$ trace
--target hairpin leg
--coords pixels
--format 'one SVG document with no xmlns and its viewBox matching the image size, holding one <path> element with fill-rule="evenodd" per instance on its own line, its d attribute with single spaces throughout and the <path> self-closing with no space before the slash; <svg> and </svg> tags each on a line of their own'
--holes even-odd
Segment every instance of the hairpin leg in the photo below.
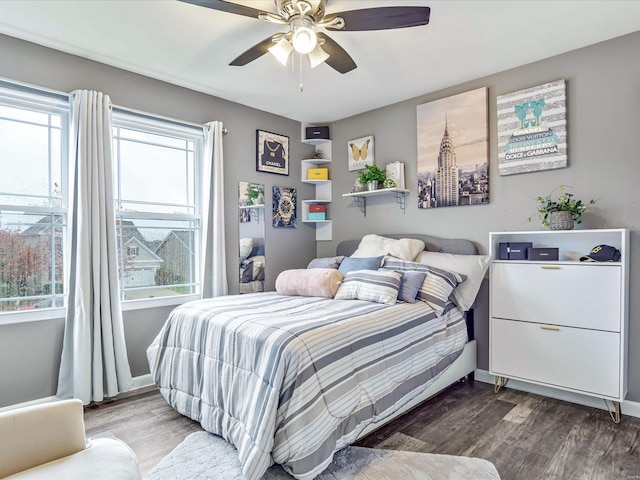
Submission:
<svg viewBox="0 0 640 480">
<path fill-rule="evenodd" d="M 610 409 L 607 399 L 604 399 L 605 406 L 612 420 L 615 424 L 619 424 L 621 421 L 621 407 L 620 402 L 616 401 L 612 401 L 613 409 L 614 410 Z"/>
<path fill-rule="evenodd" d="M 501 388 L 506 386 L 509 380 L 508 378 L 500 376 L 495 376 L 494 379 L 494 393 L 498 393 L 499 392 Z"/>
</svg>

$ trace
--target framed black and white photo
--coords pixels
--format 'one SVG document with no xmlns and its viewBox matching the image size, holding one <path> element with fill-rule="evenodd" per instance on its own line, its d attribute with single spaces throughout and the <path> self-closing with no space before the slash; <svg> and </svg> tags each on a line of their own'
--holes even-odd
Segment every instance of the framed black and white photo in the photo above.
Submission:
<svg viewBox="0 0 640 480">
<path fill-rule="evenodd" d="M 417 106 L 418 193 L 418 208 L 425 209 L 454 206 L 480 205 L 489 203 L 489 141 L 488 118 L 488 88 L 482 87 L 477 89 L 426 103 Z"/>
<path fill-rule="evenodd" d="M 289 137 L 257 129 L 256 134 L 256 171 L 285 175 L 289 175 Z"/>
<path fill-rule="evenodd" d="M 296 212 L 297 206 L 297 193 L 295 188 L 273 186 L 273 205 L 272 210 L 273 228 L 297 228 L 297 216 Z"/>
</svg>

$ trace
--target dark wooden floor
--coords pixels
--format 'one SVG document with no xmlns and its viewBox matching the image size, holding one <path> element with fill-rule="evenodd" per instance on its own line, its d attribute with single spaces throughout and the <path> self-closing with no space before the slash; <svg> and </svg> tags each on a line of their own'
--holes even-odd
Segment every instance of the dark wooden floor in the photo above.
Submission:
<svg viewBox="0 0 640 480">
<path fill-rule="evenodd" d="M 595 480 L 640 479 L 640 419 L 624 416 L 621 425 L 614 425 L 605 411 L 507 389 L 494 395 L 492 385 L 472 381 L 458 384 L 362 440 L 357 444 L 366 447 L 480 457 L 494 462 L 503 480 Z M 200 425 L 174 412 L 155 390 L 85 410 L 85 422 L 88 435 L 109 431 L 126 442 L 136 452 L 143 475 L 191 432 L 201 430 Z"/>
</svg>

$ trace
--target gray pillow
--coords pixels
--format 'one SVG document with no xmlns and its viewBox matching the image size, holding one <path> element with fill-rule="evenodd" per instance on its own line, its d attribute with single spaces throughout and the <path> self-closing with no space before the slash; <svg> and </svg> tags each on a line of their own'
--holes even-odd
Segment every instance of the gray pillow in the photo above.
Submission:
<svg viewBox="0 0 640 480">
<path fill-rule="evenodd" d="M 449 298 L 457 284 L 461 283 L 467 278 L 457 273 L 425 265 L 419 263 L 406 261 L 387 255 L 384 259 L 383 269 L 399 271 L 404 273 L 411 271 L 425 272 L 427 274 L 424 279 L 417 295 L 418 299 L 424 301 L 431 306 L 438 316 L 442 315 Z"/>
<path fill-rule="evenodd" d="M 415 303 L 418 292 L 428 272 L 410 271 L 405 271 L 401 281 L 401 283 L 398 295 L 398 300 L 410 303 Z"/>
<path fill-rule="evenodd" d="M 341 272 L 345 275 L 351 271 L 362 270 L 377 270 L 381 265 L 384 255 L 383 256 L 373 257 L 356 258 L 352 257 L 345 257 L 341 263 L 338 269 Z"/>
<path fill-rule="evenodd" d="M 314 259 L 308 264 L 307 269 L 316 268 L 327 268 L 338 269 L 341 263 L 345 257 L 343 256 L 337 256 L 333 257 L 318 258 Z"/>
</svg>

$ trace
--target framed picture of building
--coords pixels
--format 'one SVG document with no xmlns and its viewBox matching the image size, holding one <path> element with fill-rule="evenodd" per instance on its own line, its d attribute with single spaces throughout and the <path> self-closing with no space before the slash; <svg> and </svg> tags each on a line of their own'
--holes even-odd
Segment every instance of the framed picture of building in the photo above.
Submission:
<svg viewBox="0 0 640 480">
<path fill-rule="evenodd" d="M 289 175 L 289 137 L 261 130 L 256 130 L 256 171 L 285 175 Z"/>
<path fill-rule="evenodd" d="M 488 96 L 487 87 L 477 89 L 417 106 L 418 198 L 418 207 L 422 209 L 453 206 L 489 204 L 488 112 Z"/>
<path fill-rule="evenodd" d="M 497 97 L 498 148 L 499 168 L 500 175 L 508 175 L 567 167 L 567 131 L 566 108 L 566 89 L 564 80 L 559 80 Z"/>
<path fill-rule="evenodd" d="M 295 188 L 273 186 L 273 205 L 272 210 L 273 228 L 297 228 L 297 216 L 296 212 L 297 208 L 297 193 Z"/>
</svg>

